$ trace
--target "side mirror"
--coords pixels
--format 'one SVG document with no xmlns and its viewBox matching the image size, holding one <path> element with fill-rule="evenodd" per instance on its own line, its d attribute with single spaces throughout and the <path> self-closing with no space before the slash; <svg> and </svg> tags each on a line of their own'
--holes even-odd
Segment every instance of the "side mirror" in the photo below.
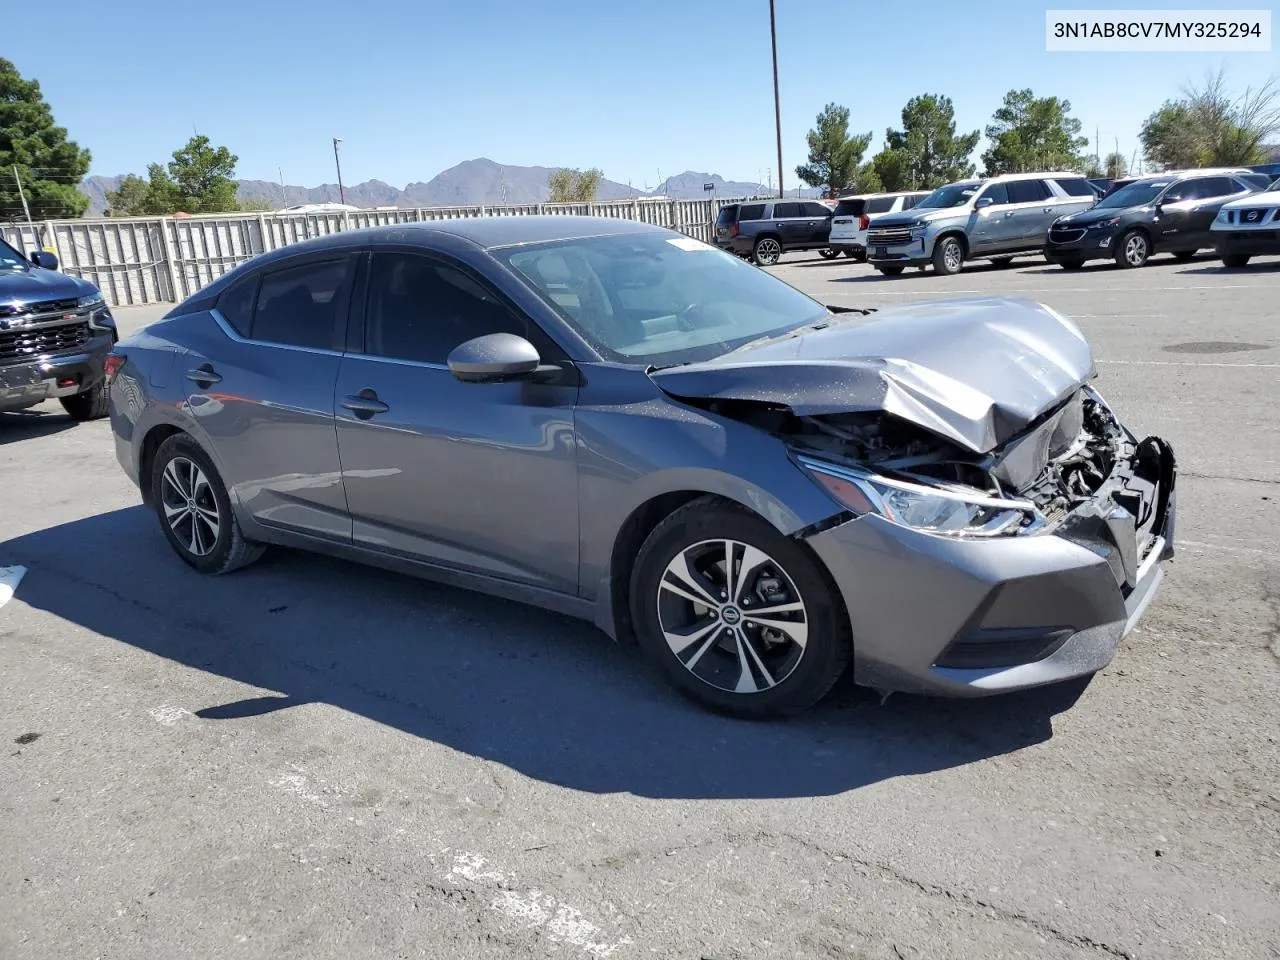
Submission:
<svg viewBox="0 0 1280 960">
<path fill-rule="evenodd" d="M 59 264 L 56 256 L 46 251 L 41 250 L 30 252 L 30 259 L 33 264 L 42 268 L 50 270 L 57 270 Z"/>
<path fill-rule="evenodd" d="M 992 205 L 994 202 L 993 198 L 987 196 L 978 198 L 975 202 L 975 209 L 981 209 Z"/>
<path fill-rule="evenodd" d="M 447 365 L 456 379 L 465 382 L 500 382 L 530 377 L 539 370 L 540 358 L 535 347 L 523 337 L 508 333 L 494 333 L 471 339 L 454 348 L 447 357 Z"/>
</svg>

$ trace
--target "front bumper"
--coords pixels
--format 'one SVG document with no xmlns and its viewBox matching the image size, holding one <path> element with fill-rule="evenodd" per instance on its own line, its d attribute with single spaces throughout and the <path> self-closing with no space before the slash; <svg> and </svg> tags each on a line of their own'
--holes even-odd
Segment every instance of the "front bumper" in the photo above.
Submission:
<svg viewBox="0 0 1280 960">
<path fill-rule="evenodd" d="M 905 243 L 893 244 L 877 244 L 873 236 L 868 235 L 865 248 L 867 261 L 872 264 L 906 266 L 923 266 L 931 263 L 931 240 L 927 235 Z"/>
<path fill-rule="evenodd" d="M 113 337 L 108 333 L 90 339 L 72 353 L 48 355 L 20 363 L 0 365 L 0 412 L 24 409 L 38 404 L 46 400 L 79 394 L 94 386 L 102 379 L 105 360 L 113 344 Z"/>
<path fill-rule="evenodd" d="M 1244 255 L 1253 256 L 1280 255 L 1280 223 L 1275 230 L 1225 230 L 1212 232 L 1216 251 L 1220 255 Z"/>
<path fill-rule="evenodd" d="M 906 529 L 871 513 L 819 533 L 806 540 L 831 572 L 849 616 L 854 642 L 855 681 L 878 689 L 953 696 L 980 696 L 1044 685 L 1090 674 L 1108 665 L 1123 638 L 1135 627 L 1162 580 L 1161 562 L 1173 556 L 1176 466 L 1170 446 L 1154 437 L 1138 446 L 1149 451 L 1139 470 L 1151 493 L 1139 512 L 1142 522 L 1114 504 L 1091 501 L 1070 514 L 1048 533 L 982 541 L 936 536 Z"/>
<path fill-rule="evenodd" d="M 1050 263 L 1077 262 L 1096 259 L 1110 259 L 1114 257 L 1114 249 L 1115 235 L 1113 231 L 1086 230 L 1083 236 L 1073 240 L 1064 242 L 1054 240 L 1050 234 L 1043 249 L 1043 255 Z"/>
</svg>

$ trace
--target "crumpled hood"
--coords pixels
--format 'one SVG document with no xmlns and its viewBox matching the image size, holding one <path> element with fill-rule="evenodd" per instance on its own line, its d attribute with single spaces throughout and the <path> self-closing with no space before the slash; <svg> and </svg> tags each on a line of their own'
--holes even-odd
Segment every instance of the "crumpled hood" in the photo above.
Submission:
<svg viewBox="0 0 1280 960">
<path fill-rule="evenodd" d="M 876 312 L 870 322 L 847 323 L 850 314 L 834 315 L 828 328 L 744 348 L 710 361 L 653 371 L 650 376 L 663 391 L 675 397 L 752 401 L 789 408 L 796 416 L 878 411 L 896 415 L 976 453 L 986 453 L 1015 437 L 1033 421 L 1065 399 L 1096 373 L 1090 346 L 1073 323 L 1046 306 L 1024 298 L 963 298 L 897 306 Z"/>
<path fill-rule="evenodd" d="M 20 270 L 0 269 L 0 303 L 39 301 L 84 296 L 99 292 L 92 284 L 60 272 L 32 266 Z"/>
</svg>

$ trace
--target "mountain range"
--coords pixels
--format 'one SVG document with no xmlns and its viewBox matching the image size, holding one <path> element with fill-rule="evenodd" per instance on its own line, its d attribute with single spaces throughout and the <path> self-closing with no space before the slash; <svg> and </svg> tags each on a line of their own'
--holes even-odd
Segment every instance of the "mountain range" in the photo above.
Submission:
<svg viewBox="0 0 1280 960">
<path fill-rule="evenodd" d="M 402 189 L 376 179 L 344 186 L 342 193 L 347 204 L 360 207 L 417 207 L 486 204 L 521 204 L 546 202 L 548 197 L 547 178 L 555 167 L 504 165 L 483 157 L 460 162 L 425 182 L 411 182 Z M 613 200 L 631 197 L 662 196 L 685 199 L 705 197 L 704 184 L 713 183 L 717 197 L 746 197 L 771 194 L 771 188 L 758 183 L 725 180 L 717 174 L 689 171 L 667 178 L 650 191 L 602 178 L 597 194 L 599 200 Z M 337 183 L 309 187 L 284 185 L 269 180 L 238 180 L 237 196 L 243 200 L 265 201 L 273 210 L 296 205 L 339 201 L 340 193 Z M 123 176 L 90 176 L 81 185 L 81 191 L 91 199 L 86 217 L 102 216 L 107 207 L 106 193 L 116 189 Z M 817 196 L 818 190 L 805 188 L 800 191 L 801 196 Z"/>
</svg>

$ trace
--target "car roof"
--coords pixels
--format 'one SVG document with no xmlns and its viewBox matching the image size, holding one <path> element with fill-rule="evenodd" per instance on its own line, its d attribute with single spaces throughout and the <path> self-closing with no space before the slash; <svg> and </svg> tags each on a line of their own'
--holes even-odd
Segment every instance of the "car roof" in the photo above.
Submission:
<svg viewBox="0 0 1280 960">
<path fill-rule="evenodd" d="M 1028 179 L 1061 178 L 1074 178 L 1085 179 L 1083 174 L 1070 171 L 1043 171 L 1039 172 L 1007 173 L 994 176 L 979 182 L 1000 181 L 1014 181 Z M 958 181 L 962 183 L 971 181 Z"/>
</svg>

